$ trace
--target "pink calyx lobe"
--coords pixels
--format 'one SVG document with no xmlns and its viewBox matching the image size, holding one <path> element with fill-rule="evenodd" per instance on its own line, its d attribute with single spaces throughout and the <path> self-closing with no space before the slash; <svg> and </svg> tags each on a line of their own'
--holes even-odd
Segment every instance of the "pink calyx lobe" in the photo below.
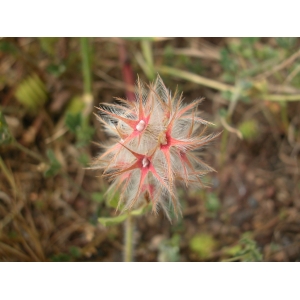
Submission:
<svg viewBox="0 0 300 300">
<path fill-rule="evenodd" d="M 135 107 L 135 112 L 134 110 L 133 115 L 136 119 L 127 118 L 125 114 L 121 115 L 104 109 L 102 107 L 98 108 L 101 112 L 109 115 L 118 121 L 118 123 L 123 122 L 132 129 L 131 133 L 126 136 L 122 136 L 121 131 L 117 129 L 118 133 L 125 143 L 127 143 L 136 137 L 138 137 L 140 143 L 141 137 L 147 127 L 150 120 L 151 115 L 153 108 L 153 99 L 149 99 L 145 106 L 142 98 L 142 89 L 139 81 L 138 83 L 139 93 L 139 99 Z M 119 127 L 119 125 L 116 126 Z"/>
<path fill-rule="evenodd" d="M 149 172 L 156 178 L 161 185 L 162 186 L 167 189 L 172 196 L 173 196 L 173 194 L 169 187 L 157 172 L 152 162 L 153 158 L 155 154 L 155 148 L 149 156 L 140 154 L 130 149 L 123 144 L 120 144 L 129 151 L 136 159 L 130 166 L 112 175 L 119 175 L 126 172 L 131 171 L 135 169 L 139 169 L 140 171 L 140 178 L 139 180 L 137 192 L 134 198 L 131 202 L 128 208 L 131 209 L 135 204 L 143 189 L 144 184 L 146 179 Z"/>
</svg>

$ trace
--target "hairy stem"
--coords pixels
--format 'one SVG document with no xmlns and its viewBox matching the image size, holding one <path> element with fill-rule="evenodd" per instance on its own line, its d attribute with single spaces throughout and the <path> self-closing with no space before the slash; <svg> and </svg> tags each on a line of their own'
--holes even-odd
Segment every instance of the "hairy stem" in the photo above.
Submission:
<svg viewBox="0 0 300 300">
<path fill-rule="evenodd" d="M 125 222 L 124 224 L 125 226 L 125 238 L 124 261 L 127 262 L 132 262 L 133 260 L 133 248 L 134 240 L 133 242 L 134 226 L 134 216 L 133 216 L 129 213 L 128 217 Z"/>
</svg>

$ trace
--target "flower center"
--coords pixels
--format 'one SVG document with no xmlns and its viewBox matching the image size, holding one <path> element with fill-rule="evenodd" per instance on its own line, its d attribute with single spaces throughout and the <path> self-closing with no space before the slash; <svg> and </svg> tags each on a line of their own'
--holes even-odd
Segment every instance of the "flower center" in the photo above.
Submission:
<svg viewBox="0 0 300 300">
<path fill-rule="evenodd" d="M 167 137 L 166 138 L 166 134 L 163 130 L 162 133 L 161 131 L 158 137 L 158 141 L 160 145 L 164 145 L 164 146 L 168 144 Z"/>
<path fill-rule="evenodd" d="M 145 127 L 145 121 L 144 120 L 140 120 L 138 124 L 136 126 L 136 130 L 140 131 L 141 132 Z"/>
<path fill-rule="evenodd" d="M 142 161 L 142 164 L 143 168 L 144 168 L 148 166 L 150 162 L 148 158 L 146 157 L 144 157 Z"/>
</svg>

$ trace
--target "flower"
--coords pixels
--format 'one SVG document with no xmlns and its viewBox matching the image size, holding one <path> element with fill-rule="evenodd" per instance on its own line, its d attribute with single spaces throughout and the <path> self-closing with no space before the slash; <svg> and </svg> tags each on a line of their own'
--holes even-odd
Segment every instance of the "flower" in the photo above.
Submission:
<svg viewBox="0 0 300 300">
<path fill-rule="evenodd" d="M 153 212 L 157 213 L 160 207 L 164 210 L 170 220 L 170 207 L 173 207 L 175 214 L 181 213 L 180 203 L 176 194 L 176 183 L 182 183 L 187 187 L 191 185 L 204 187 L 200 177 L 214 170 L 201 160 L 196 152 L 218 136 L 213 134 L 204 135 L 207 128 L 211 124 L 200 117 L 197 107 L 203 99 L 196 100 L 188 104 L 184 104 L 182 96 L 176 91 L 174 95 L 167 89 L 159 76 L 155 82 L 146 87 L 138 79 L 136 89 L 136 101 L 130 101 L 118 98 L 119 104 L 101 104 L 98 109 L 100 112 L 97 118 L 103 125 L 111 140 L 108 146 L 102 146 L 107 149 L 94 160 L 94 168 L 103 170 L 103 176 L 107 177 L 112 183 L 108 191 L 114 193 L 119 190 L 120 194 L 119 206 L 124 203 L 124 210 L 129 210 L 137 206 L 143 201 L 151 202 Z"/>
</svg>

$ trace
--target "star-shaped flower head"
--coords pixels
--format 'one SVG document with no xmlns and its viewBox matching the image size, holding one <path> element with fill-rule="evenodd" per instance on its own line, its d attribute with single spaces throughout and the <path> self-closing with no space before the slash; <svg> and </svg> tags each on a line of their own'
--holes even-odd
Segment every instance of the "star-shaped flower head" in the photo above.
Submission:
<svg viewBox="0 0 300 300">
<path fill-rule="evenodd" d="M 94 168 L 103 169 L 103 175 L 112 182 L 109 191 L 113 192 L 120 191 L 120 197 L 119 206 L 124 203 L 124 210 L 136 207 L 143 201 L 151 202 L 153 210 L 156 214 L 161 207 L 170 220 L 169 210 L 173 207 L 175 214 L 181 213 L 180 204 L 176 195 L 176 183 L 182 183 L 187 187 L 191 185 L 198 187 L 205 187 L 200 178 L 205 174 L 214 170 L 201 160 L 198 154 L 199 150 L 219 135 L 217 134 L 205 135 L 206 129 L 211 123 L 204 120 L 197 109 L 203 99 L 196 100 L 188 104 L 184 104 L 182 96 L 176 92 L 172 95 L 158 75 L 155 82 L 146 88 L 138 79 L 136 89 L 136 98 L 135 102 L 116 98 L 120 102 L 116 104 L 101 104 L 98 109 L 100 113 L 97 117 L 111 138 L 109 145 L 103 146 L 107 149 L 94 160 Z"/>
</svg>

